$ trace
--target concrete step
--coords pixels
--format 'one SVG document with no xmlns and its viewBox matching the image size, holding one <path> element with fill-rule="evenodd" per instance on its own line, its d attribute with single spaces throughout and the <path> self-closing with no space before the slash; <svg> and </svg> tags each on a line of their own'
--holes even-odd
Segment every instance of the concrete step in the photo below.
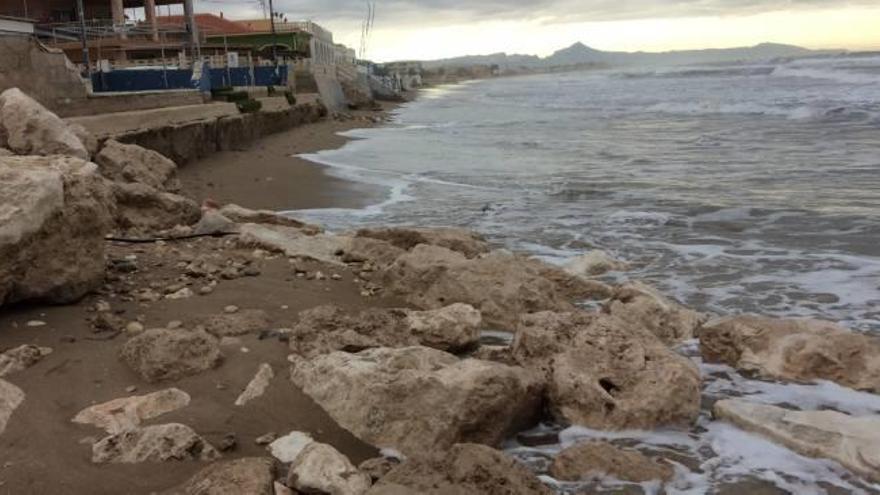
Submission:
<svg viewBox="0 0 880 495">
<path fill-rule="evenodd" d="M 137 131 L 183 124 L 205 120 L 213 120 L 223 117 L 240 114 L 235 103 L 219 102 L 202 104 L 168 107 L 153 109 L 111 113 L 81 117 L 72 117 L 65 120 L 71 123 L 76 123 L 81 125 L 100 139 L 122 135 Z"/>
</svg>

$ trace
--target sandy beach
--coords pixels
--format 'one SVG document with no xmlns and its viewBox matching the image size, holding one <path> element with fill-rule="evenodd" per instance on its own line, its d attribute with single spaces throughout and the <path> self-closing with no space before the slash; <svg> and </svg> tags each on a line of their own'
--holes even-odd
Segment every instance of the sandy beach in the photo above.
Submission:
<svg viewBox="0 0 880 495">
<path fill-rule="evenodd" d="M 179 174 L 185 193 L 199 202 L 209 198 L 220 204 L 233 203 L 259 209 L 288 210 L 315 208 L 361 208 L 381 201 L 385 193 L 381 188 L 361 183 L 355 183 L 328 175 L 324 166 L 307 161 L 295 155 L 342 147 L 350 139 L 338 134 L 344 131 L 378 125 L 372 120 L 385 115 L 397 105 L 385 104 L 385 112 L 363 111 L 353 112 L 353 119 L 340 121 L 329 119 L 265 137 L 248 150 L 221 152 L 181 168 Z"/>
<path fill-rule="evenodd" d="M 123 327 L 108 331 L 95 329 L 96 305 L 109 302 L 113 316 L 123 322 L 138 322 L 146 328 L 163 327 L 176 320 L 188 326 L 209 315 L 222 314 L 227 306 L 266 311 L 270 328 L 290 328 L 299 311 L 323 304 L 335 304 L 349 308 L 401 305 L 399 301 L 378 297 L 365 298 L 349 269 L 309 261 L 295 266 L 309 277 L 299 276 L 284 256 L 254 257 L 254 250 L 233 247 L 224 239 L 205 238 L 166 244 L 108 244 L 108 260 L 134 260 L 135 272 L 109 274 L 102 289 L 75 304 L 63 306 L 25 305 L 0 312 L 0 350 L 30 344 L 52 348 L 51 357 L 14 376 L 16 384 L 28 393 L 0 441 L 0 494 L 86 494 L 155 493 L 177 486 L 205 466 L 192 462 L 100 465 L 90 461 L 90 443 L 103 432 L 70 421 L 83 408 L 115 398 L 149 393 L 175 386 L 192 395 L 191 405 L 162 418 L 194 426 L 211 444 L 220 445 L 230 433 L 236 438 L 235 448 L 223 454 L 225 459 L 265 455 L 265 446 L 255 444 L 256 437 L 300 430 L 334 446 L 357 463 L 376 455 L 377 451 L 342 429 L 307 397 L 286 381 L 288 348 L 276 336 L 244 335 L 223 349 L 223 365 L 209 372 L 181 379 L 172 384 L 145 384 L 119 357 L 119 350 L 127 338 Z M 289 155 L 340 146 L 347 142 L 337 132 L 375 124 L 361 118 L 385 115 L 377 112 L 357 112 L 353 121 L 327 120 L 265 138 L 248 151 L 221 153 L 180 169 L 184 193 L 194 198 L 271 209 L 338 207 L 362 207 L 377 199 L 382 192 L 326 175 L 322 167 Z M 259 274 L 221 281 L 210 294 L 177 300 L 139 301 L 132 296 L 137 289 L 154 288 L 160 293 L 181 283 L 183 268 L 190 260 L 213 255 L 218 264 L 245 263 Z M 270 364 L 279 376 L 259 400 L 240 408 L 232 404 L 262 363 Z M 196 278 L 182 284 L 197 291 L 203 284 Z M 313 278 L 319 270 L 328 276 L 324 281 Z"/>
</svg>

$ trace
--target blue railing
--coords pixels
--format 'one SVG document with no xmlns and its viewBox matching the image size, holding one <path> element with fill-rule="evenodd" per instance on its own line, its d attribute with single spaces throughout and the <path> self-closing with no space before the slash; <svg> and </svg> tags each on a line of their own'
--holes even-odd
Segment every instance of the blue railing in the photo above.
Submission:
<svg viewBox="0 0 880 495">
<path fill-rule="evenodd" d="M 119 92 L 185 89 L 199 89 L 204 92 L 217 87 L 240 86 L 283 86 L 287 84 L 287 66 L 260 66 L 252 69 L 248 67 L 230 68 L 211 68 L 206 71 L 210 75 L 194 81 L 192 69 L 123 69 L 106 72 L 99 72 L 92 75 L 93 88 L 95 92 Z"/>
</svg>

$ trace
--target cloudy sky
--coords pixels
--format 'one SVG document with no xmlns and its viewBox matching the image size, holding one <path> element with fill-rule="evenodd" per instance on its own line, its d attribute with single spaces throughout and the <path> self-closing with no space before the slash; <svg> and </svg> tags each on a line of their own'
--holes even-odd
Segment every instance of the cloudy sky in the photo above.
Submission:
<svg viewBox="0 0 880 495">
<path fill-rule="evenodd" d="M 545 55 L 577 41 L 605 50 L 656 51 L 675 49 L 744 46 L 767 41 L 796 44 L 813 48 L 846 48 L 853 49 L 880 48 L 880 1 L 876 0 L 376 0 L 375 27 L 368 46 L 368 56 L 379 61 L 414 58 L 428 59 L 470 54 L 483 54 L 501 51 Z M 275 9 L 292 19 L 310 19 L 332 30 L 337 41 L 359 47 L 362 20 L 366 12 L 366 0 L 274 0 Z M 260 0 L 196 0 L 197 11 L 222 13 L 231 18 L 254 18 L 262 15 Z"/>
</svg>

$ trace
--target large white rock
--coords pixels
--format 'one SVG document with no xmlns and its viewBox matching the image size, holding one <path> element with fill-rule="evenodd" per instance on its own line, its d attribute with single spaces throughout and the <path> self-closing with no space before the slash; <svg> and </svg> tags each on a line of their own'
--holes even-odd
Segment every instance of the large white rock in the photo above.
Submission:
<svg viewBox="0 0 880 495">
<path fill-rule="evenodd" d="M 154 151 L 132 144 L 124 144 L 111 139 L 106 141 L 103 147 L 94 159 L 97 164 L 102 175 L 113 181 L 122 182 L 140 183 L 156 189 L 175 192 L 181 187 L 176 177 L 177 167 L 173 161 Z"/>
<path fill-rule="evenodd" d="M 469 258 L 475 257 L 481 254 L 489 252 L 489 245 L 483 237 L 472 231 L 463 229 L 438 227 L 434 228 L 412 227 L 386 227 L 381 228 L 359 229 L 355 235 L 360 238 L 367 238 L 385 241 L 400 249 L 408 251 L 420 244 L 437 246 L 458 252 Z"/>
<path fill-rule="evenodd" d="M 318 493 L 334 495 L 360 495 L 366 492 L 371 486 L 371 478 L 365 473 L 361 472 L 342 454 L 328 444 L 313 442 L 305 447 L 293 461 L 288 472 L 287 485 L 303 493 Z"/>
<path fill-rule="evenodd" d="M 292 463 L 306 447 L 314 442 L 313 438 L 307 433 L 297 431 L 293 431 L 275 440 L 268 446 L 269 450 L 274 457 L 283 463 Z"/>
<path fill-rule="evenodd" d="M 235 460 L 213 463 L 204 468 L 191 478 L 180 488 L 174 491 L 174 495 L 277 495 L 273 489 L 275 468 L 273 461 L 269 458 L 244 458 Z"/>
<path fill-rule="evenodd" d="M 218 339 L 202 330 L 191 331 L 179 329 L 150 329 L 128 340 L 122 347 L 120 354 L 122 360 L 144 379 L 149 382 L 156 382 L 164 380 L 171 380 L 199 373 L 218 366 L 223 360 Z"/>
<path fill-rule="evenodd" d="M 367 493 L 372 495 L 552 495 L 554 492 L 523 464 L 499 451 L 484 445 L 459 444 L 440 451 L 426 450 L 422 455 L 408 459 L 379 480 Z"/>
<path fill-rule="evenodd" d="M 118 182 L 112 184 L 112 191 L 117 204 L 115 220 L 118 229 L 153 233 L 159 231 L 173 228 L 179 225 L 187 226 L 197 223 L 201 217 L 201 211 L 198 205 L 190 199 L 180 195 L 160 190 L 141 183 L 126 183 Z"/>
<path fill-rule="evenodd" d="M 77 158 L 58 156 L 45 157 L 29 156 L 25 157 L 0 157 L 0 304 L 31 300 L 41 300 L 54 303 L 73 302 L 100 285 L 104 274 L 105 235 L 110 230 L 113 201 L 106 183 L 98 173 L 95 165 Z"/>
<path fill-rule="evenodd" d="M 338 255 L 344 252 L 352 242 L 350 237 L 327 234 L 312 234 L 298 228 L 286 226 L 248 223 L 241 226 L 238 240 L 240 244 L 251 247 L 258 247 L 274 251 L 279 251 L 290 257 L 299 257 L 317 260 L 336 265 L 343 265 Z"/>
<path fill-rule="evenodd" d="M 9 421 L 15 409 L 21 405 L 25 398 L 24 392 L 16 386 L 4 380 L 0 379 L 0 435 L 4 432 Z"/>
<path fill-rule="evenodd" d="M 833 323 L 815 320 L 784 320 L 755 316 L 737 316 L 717 319 L 705 324 L 700 332 L 700 346 L 703 359 L 713 363 L 723 363 L 762 377 L 796 381 L 830 380 L 854 389 L 876 393 L 880 393 L 880 338 L 850 331 Z"/>
<path fill-rule="evenodd" d="M 190 401 L 190 396 L 185 392 L 176 388 L 170 388 L 140 396 L 134 396 L 116 399 L 89 407 L 79 412 L 72 420 L 75 423 L 92 425 L 113 434 L 132 429 L 140 425 L 144 421 L 187 406 Z"/>
<path fill-rule="evenodd" d="M 296 359 L 291 371 L 292 381 L 320 405 L 338 423 L 363 440 L 379 447 L 396 449 L 407 455 L 417 455 L 427 450 L 448 448 L 456 443 L 469 442 L 497 445 L 512 432 L 529 425 L 535 420 L 540 408 L 541 384 L 535 375 L 523 369 L 475 359 L 460 360 L 451 354 L 424 347 L 409 347 L 400 349 L 376 348 L 354 354 L 335 352 L 310 359 Z"/>
<path fill-rule="evenodd" d="M 249 402 L 263 395 L 274 375 L 272 367 L 266 363 L 260 365 L 256 374 L 248 384 L 244 390 L 235 401 L 235 406 L 243 406 Z"/>
<path fill-rule="evenodd" d="M 214 447 L 189 427 L 183 424 L 171 423 L 130 429 L 111 435 L 100 440 L 92 445 L 92 461 L 96 463 L 136 463 L 145 462 L 195 460 L 208 461 L 217 459 L 220 455 Z"/>
<path fill-rule="evenodd" d="M 20 155 L 65 155 L 88 160 L 90 155 L 88 151 L 76 134 L 63 120 L 17 88 L 11 88 L 0 94 L 0 125 L 3 129 L 0 133 L 6 136 L 7 142 L 0 145 L 5 145 Z"/>
<path fill-rule="evenodd" d="M 360 311 L 347 311 L 335 305 L 320 306 L 300 313 L 300 320 L 290 335 L 290 349 L 297 354 L 309 356 L 340 350 L 351 352 L 378 347 L 405 347 L 420 345 L 450 352 L 457 352 L 476 346 L 480 338 L 481 317 L 479 312 L 469 305 L 456 304 L 436 310 L 418 311 L 403 309 L 370 308 Z"/>
<path fill-rule="evenodd" d="M 611 299 L 603 306 L 606 312 L 617 317 L 631 325 L 643 327 L 653 333 L 668 345 L 673 346 L 694 338 L 705 321 L 705 316 L 693 310 L 686 308 L 666 297 L 652 287 L 640 282 L 632 282 L 616 288 Z"/>
<path fill-rule="evenodd" d="M 717 418 L 729 421 L 742 428 L 760 434 L 805 456 L 832 459 L 850 470 L 875 482 L 880 482 L 880 416 L 875 415 L 856 417 L 834 411 L 794 411 L 739 399 L 718 401 L 714 407 L 714 413 Z"/>
<path fill-rule="evenodd" d="M 521 315 L 543 310 L 566 311 L 574 310 L 573 300 L 590 297 L 591 288 L 588 281 L 578 280 L 558 269 L 537 261 L 501 251 L 493 251 L 471 259 L 456 251 L 434 245 L 420 244 L 401 256 L 383 272 L 384 285 L 394 294 L 404 298 L 407 302 L 424 309 L 434 309 L 457 303 L 469 304 L 479 310 L 487 324 L 514 331 Z M 576 284 L 572 288 L 566 284 Z M 563 275 L 569 278 L 563 281 Z"/>
<path fill-rule="evenodd" d="M 562 422 L 586 426 L 597 429 L 652 429 L 662 426 L 688 426 L 698 418 L 700 406 L 700 374 L 695 365 L 688 359 L 672 351 L 648 330 L 630 325 L 615 317 L 582 312 L 566 313 L 542 312 L 524 317 L 512 344 L 513 358 L 521 365 L 543 373 L 548 383 L 548 409 Z"/>
</svg>

